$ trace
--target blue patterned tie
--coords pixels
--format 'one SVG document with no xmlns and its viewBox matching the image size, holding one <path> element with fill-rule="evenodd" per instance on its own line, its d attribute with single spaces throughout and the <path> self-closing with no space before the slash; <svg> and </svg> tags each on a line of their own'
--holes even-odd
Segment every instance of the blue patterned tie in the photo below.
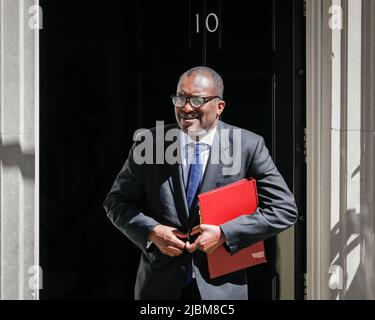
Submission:
<svg viewBox="0 0 375 320">
<path fill-rule="evenodd" d="M 194 160 L 190 167 L 186 191 L 186 194 L 187 204 L 190 212 L 194 207 L 195 202 L 196 204 L 196 194 L 199 187 L 201 178 L 202 170 L 202 166 L 200 156 L 201 145 L 198 143 L 195 144 L 195 149 Z"/>
<path fill-rule="evenodd" d="M 200 153 L 202 145 L 196 142 L 195 147 L 194 160 L 190 167 L 186 191 L 186 195 L 187 203 L 189 211 L 189 215 L 193 215 L 197 199 L 197 191 L 199 187 L 201 178 L 202 170 L 202 166 L 200 157 Z M 192 262 L 190 258 L 186 266 L 186 269 L 184 282 L 184 286 L 188 285 L 192 280 Z"/>
</svg>

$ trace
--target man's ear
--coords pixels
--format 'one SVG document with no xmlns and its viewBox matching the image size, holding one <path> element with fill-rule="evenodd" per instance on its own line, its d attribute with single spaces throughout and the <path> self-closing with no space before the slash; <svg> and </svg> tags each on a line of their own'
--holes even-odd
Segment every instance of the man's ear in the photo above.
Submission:
<svg viewBox="0 0 375 320">
<path fill-rule="evenodd" d="M 225 101 L 221 100 L 219 101 L 217 106 L 218 110 L 217 113 L 218 111 L 218 116 L 220 116 L 224 110 L 225 106 Z"/>
</svg>

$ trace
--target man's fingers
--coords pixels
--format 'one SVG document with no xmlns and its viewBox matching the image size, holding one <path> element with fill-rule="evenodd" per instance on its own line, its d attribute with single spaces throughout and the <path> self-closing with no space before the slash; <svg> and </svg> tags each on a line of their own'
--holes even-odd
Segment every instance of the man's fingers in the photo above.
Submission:
<svg viewBox="0 0 375 320">
<path fill-rule="evenodd" d="M 194 243 L 196 246 L 198 248 L 201 242 L 202 236 L 203 235 L 199 235 L 196 239 Z"/>
<path fill-rule="evenodd" d="M 169 242 L 168 243 L 164 241 L 158 241 L 154 244 L 159 248 L 160 252 L 166 255 L 173 257 L 182 253 L 182 250 L 179 249 Z M 175 248 L 177 250 L 175 250 L 171 249 L 171 248 Z"/>
<path fill-rule="evenodd" d="M 186 244 L 185 248 L 189 253 L 193 253 L 197 248 L 195 242 L 192 244 L 191 245 L 189 241 L 187 241 Z"/>
<path fill-rule="evenodd" d="M 168 252 L 172 253 L 174 256 L 178 256 L 182 254 L 183 252 L 183 251 L 173 246 L 167 246 L 167 248 Z"/>
<path fill-rule="evenodd" d="M 185 244 L 185 248 L 188 252 L 192 253 L 191 249 L 191 245 L 189 241 L 188 240 Z"/>
<path fill-rule="evenodd" d="M 185 242 L 181 241 L 178 237 L 174 236 L 173 236 L 171 240 L 172 245 L 180 249 L 184 249 L 185 247 Z"/>
<path fill-rule="evenodd" d="M 188 236 L 188 235 L 181 232 L 177 230 L 175 230 L 174 229 L 173 234 L 179 238 L 187 238 Z"/>
<path fill-rule="evenodd" d="M 161 246 L 160 249 L 161 252 L 166 255 L 173 257 L 181 255 L 183 252 L 183 251 L 177 248 L 172 245 L 168 245 L 166 246 Z"/>
<path fill-rule="evenodd" d="M 186 249 L 191 253 L 198 249 L 199 249 L 200 242 L 201 238 L 201 235 L 197 237 L 197 239 L 193 242 L 195 243 L 190 244 L 188 241 L 186 244 Z"/>
<path fill-rule="evenodd" d="M 194 227 L 190 233 L 190 235 L 195 235 L 193 234 L 201 233 L 202 231 L 202 229 L 200 225 L 199 225 L 195 227 Z"/>
</svg>

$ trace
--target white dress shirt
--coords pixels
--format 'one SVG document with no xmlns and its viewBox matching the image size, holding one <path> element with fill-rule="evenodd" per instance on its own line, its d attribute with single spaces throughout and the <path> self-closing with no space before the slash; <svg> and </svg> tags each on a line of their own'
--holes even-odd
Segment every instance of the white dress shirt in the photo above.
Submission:
<svg viewBox="0 0 375 320">
<path fill-rule="evenodd" d="M 194 140 L 188 135 L 182 131 L 180 131 L 180 143 L 182 162 L 182 168 L 184 185 L 186 190 L 188 177 L 190 166 L 194 158 L 196 140 Z M 206 148 L 201 151 L 200 156 L 200 160 L 202 164 L 201 182 L 205 171 L 209 157 L 210 151 L 211 148 Z M 216 127 L 212 128 L 208 134 L 198 141 L 199 143 L 206 144 L 211 147 L 213 143 L 214 138 L 216 131 Z"/>
</svg>

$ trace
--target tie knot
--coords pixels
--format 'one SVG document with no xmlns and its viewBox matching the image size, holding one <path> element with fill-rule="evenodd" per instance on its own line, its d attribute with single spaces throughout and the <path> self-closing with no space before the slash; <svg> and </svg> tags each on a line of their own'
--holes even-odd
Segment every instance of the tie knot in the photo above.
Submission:
<svg viewBox="0 0 375 320">
<path fill-rule="evenodd" d="M 190 164 L 202 164 L 202 162 L 201 155 L 203 151 L 208 150 L 210 146 L 208 144 L 204 143 L 196 143 L 192 142 L 188 144 L 186 144 L 186 155 L 187 163 Z"/>
<path fill-rule="evenodd" d="M 204 151 L 208 150 L 210 147 L 210 145 L 206 143 L 202 143 L 200 142 L 196 143 L 190 142 L 192 143 L 186 144 L 186 148 L 190 148 L 194 149 L 196 154 L 199 154 L 203 152 Z"/>
</svg>

